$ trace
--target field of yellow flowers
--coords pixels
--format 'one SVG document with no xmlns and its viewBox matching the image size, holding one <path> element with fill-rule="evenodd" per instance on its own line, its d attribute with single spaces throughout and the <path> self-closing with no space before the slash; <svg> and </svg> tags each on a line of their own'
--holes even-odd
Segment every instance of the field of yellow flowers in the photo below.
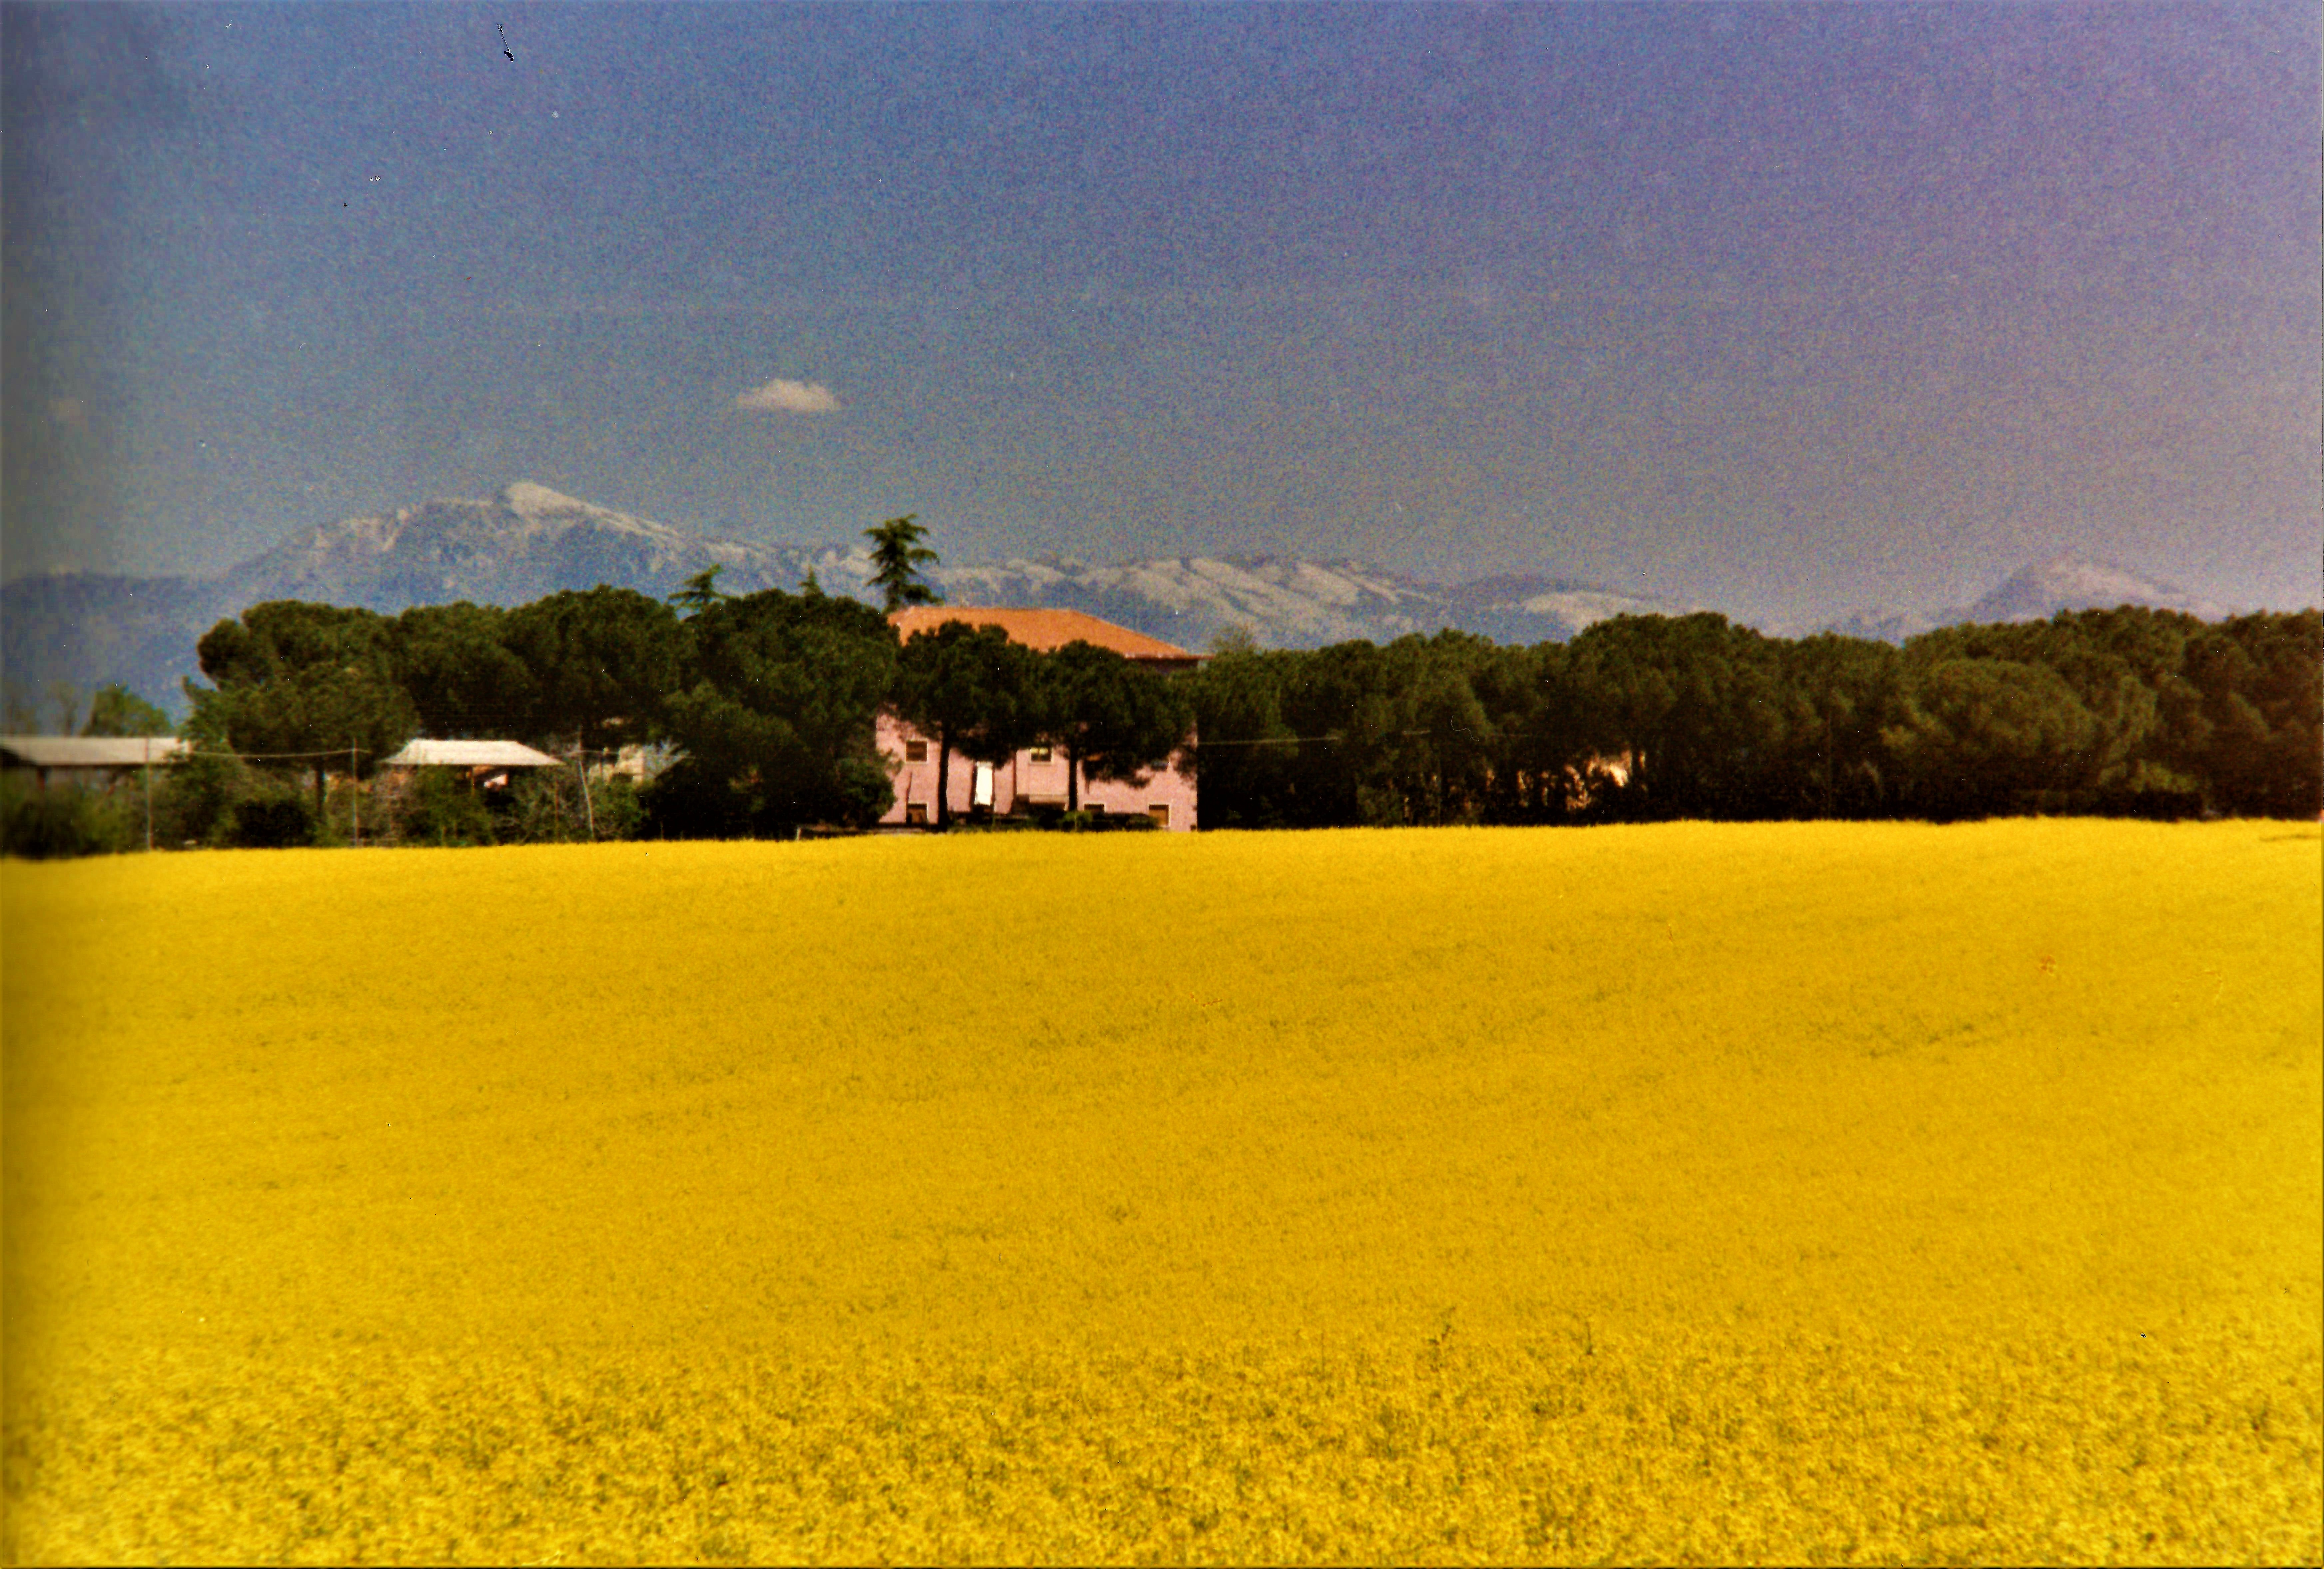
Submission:
<svg viewBox="0 0 2324 1569">
<path fill-rule="evenodd" d="M 2318 1561 L 2324 1556 L 2324 859 L 2312 825 L 2006 822 L 1963 826 L 1794 825 L 1226 835 L 998 836 L 451 851 L 181 854 L 0 870 L 5 941 L 5 1541 L 13 1562 L 1226 1561 Z"/>
</svg>

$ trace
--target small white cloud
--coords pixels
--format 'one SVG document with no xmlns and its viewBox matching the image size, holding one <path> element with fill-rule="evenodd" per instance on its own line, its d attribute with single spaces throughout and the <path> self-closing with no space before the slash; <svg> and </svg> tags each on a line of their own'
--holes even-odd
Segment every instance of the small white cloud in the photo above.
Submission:
<svg viewBox="0 0 2324 1569">
<path fill-rule="evenodd" d="M 754 411 L 811 414 L 835 412 L 842 407 L 835 394 L 822 383 L 776 379 L 736 397 L 733 407 Z"/>
</svg>

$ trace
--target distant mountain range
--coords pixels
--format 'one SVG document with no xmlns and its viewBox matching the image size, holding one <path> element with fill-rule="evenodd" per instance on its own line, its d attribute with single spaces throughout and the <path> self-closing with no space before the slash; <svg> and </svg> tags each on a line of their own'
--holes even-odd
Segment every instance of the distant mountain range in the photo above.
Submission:
<svg viewBox="0 0 2324 1569">
<path fill-rule="evenodd" d="M 536 484 L 517 483 L 490 501 L 436 500 L 393 512 L 315 526 L 216 578 L 58 574 L 19 578 L 0 588 L 0 663 L 17 691 L 36 696 L 58 681 L 86 689 L 113 680 L 180 710 L 180 680 L 198 675 L 194 643 L 214 622 L 268 599 L 299 598 L 396 612 L 411 605 L 460 601 L 515 605 L 556 591 L 613 583 L 660 597 L 713 565 L 728 592 L 796 587 L 811 573 L 827 591 L 864 595 L 872 568 L 864 549 L 842 544 L 774 547 L 700 536 L 582 502 Z M 1597 621 L 1625 614 L 1679 614 L 1697 607 L 1545 577 L 1500 576 L 1448 586 L 1356 563 L 1265 557 L 1185 557 L 1105 565 L 1062 556 L 939 568 L 929 574 L 951 603 L 1076 608 L 1201 652 L 1236 628 L 1264 647 L 1307 647 L 1455 628 L 1516 643 L 1565 640 Z M 2224 608 L 2112 568 L 2061 557 L 2021 570 L 1974 605 L 1932 617 L 1875 611 L 1830 623 L 1831 630 L 1895 641 L 1946 622 L 2034 619 L 2061 609 L 2139 603 L 2223 615 Z"/>
</svg>

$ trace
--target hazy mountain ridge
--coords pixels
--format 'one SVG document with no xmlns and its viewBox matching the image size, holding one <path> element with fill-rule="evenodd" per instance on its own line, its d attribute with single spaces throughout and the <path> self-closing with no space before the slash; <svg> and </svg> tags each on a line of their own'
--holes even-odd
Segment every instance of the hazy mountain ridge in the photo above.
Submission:
<svg viewBox="0 0 2324 1569">
<path fill-rule="evenodd" d="M 32 695 L 60 680 L 84 688 L 117 679 L 150 697 L 180 707 L 180 680 L 198 675 L 194 643 L 215 621 L 265 600 L 299 597 L 394 613 L 410 605 L 463 601 L 514 605 L 558 591 L 610 583 L 662 597 L 711 566 L 730 593 L 798 587 L 811 573 L 825 591 L 867 596 L 872 567 L 864 548 L 844 544 L 770 546 L 697 534 L 580 501 L 536 484 L 516 483 L 488 501 L 447 499 L 306 529 L 215 579 L 60 574 L 15 579 L 0 589 L 0 628 L 8 680 Z M 1298 648 L 1458 628 L 1506 642 L 1562 641 L 1611 615 L 1683 613 L 1696 607 L 1544 576 L 1501 575 L 1449 586 L 1351 561 L 1222 554 L 1101 564 L 1065 555 L 939 567 L 928 575 L 951 602 L 969 605 L 1021 605 L 1079 609 L 1201 652 L 1234 630 L 1264 647 Z M 1873 610 L 1812 628 L 1895 641 L 1949 622 L 2035 619 L 2061 610 L 2138 603 L 2222 616 L 2225 608 L 2118 568 L 2061 555 L 2017 572 L 1973 605 L 1932 615 Z"/>
</svg>

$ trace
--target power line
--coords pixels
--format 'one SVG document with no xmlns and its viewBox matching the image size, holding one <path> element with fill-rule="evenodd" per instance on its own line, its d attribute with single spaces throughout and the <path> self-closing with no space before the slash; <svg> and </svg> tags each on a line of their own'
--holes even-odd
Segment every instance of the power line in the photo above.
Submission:
<svg viewBox="0 0 2324 1569">
<path fill-rule="evenodd" d="M 311 752 L 244 752 L 228 750 L 189 747 L 176 756 L 228 757 L 247 761 L 263 761 L 346 757 L 358 752 L 367 752 L 371 749 L 349 748 L 337 748 Z"/>
</svg>

